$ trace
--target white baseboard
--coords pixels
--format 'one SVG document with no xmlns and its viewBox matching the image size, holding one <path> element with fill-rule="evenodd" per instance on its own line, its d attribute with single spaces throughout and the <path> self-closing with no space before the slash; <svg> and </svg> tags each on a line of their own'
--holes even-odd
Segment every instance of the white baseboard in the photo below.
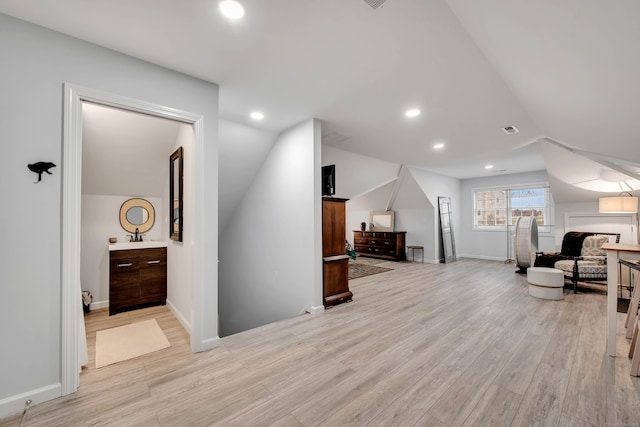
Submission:
<svg viewBox="0 0 640 427">
<path fill-rule="evenodd" d="M 109 306 L 109 300 L 105 300 L 103 301 L 96 301 L 91 303 L 90 308 L 91 310 L 95 309 L 108 308 Z"/>
<path fill-rule="evenodd" d="M 321 306 L 310 306 L 308 312 L 313 315 L 319 314 L 325 311 L 325 307 L 323 305 Z"/>
<path fill-rule="evenodd" d="M 31 400 L 31 406 L 40 403 L 57 398 L 61 396 L 61 383 L 56 383 L 43 387 L 0 400 L 0 418 L 2 418 L 17 414 L 23 411 L 27 400 Z"/>
<path fill-rule="evenodd" d="M 484 256 L 480 255 L 471 255 L 465 254 L 463 255 L 459 255 L 458 258 L 468 258 L 485 260 L 498 261 L 504 261 L 507 259 L 503 257 Z"/>
<path fill-rule="evenodd" d="M 175 306 L 168 298 L 166 302 L 167 305 L 176 318 L 180 323 L 189 335 L 193 334 L 192 333 L 192 328 L 190 323 L 186 318 Z"/>
<path fill-rule="evenodd" d="M 220 338 L 217 336 L 212 338 L 206 339 L 202 341 L 202 351 L 206 351 L 220 346 Z"/>
</svg>

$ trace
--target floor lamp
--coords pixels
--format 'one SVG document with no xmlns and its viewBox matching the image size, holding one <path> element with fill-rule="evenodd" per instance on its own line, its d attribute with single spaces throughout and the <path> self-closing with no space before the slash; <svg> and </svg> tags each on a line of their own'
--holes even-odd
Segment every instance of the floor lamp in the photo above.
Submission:
<svg viewBox="0 0 640 427">
<path fill-rule="evenodd" d="M 638 197 L 634 197 L 628 192 L 624 192 L 619 194 L 621 195 L 610 197 L 601 197 L 599 200 L 599 213 L 638 213 Z"/>
<path fill-rule="evenodd" d="M 507 214 L 506 223 L 507 250 L 507 255 L 504 262 L 505 264 L 514 262 L 515 261 L 511 256 L 511 249 L 512 243 L 511 228 L 512 224 L 511 223 L 511 189 L 505 190 L 506 196 L 506 210 Z"/>
<path fill-rule="evenodd" d="M 623 192 L 616 196 L 599 198 L 599 213 L 631 213 L 635 214 L 635 218 L 636 234 L 640 233 L 638 229 L 638 197 L 634 197 L 628 192 Z M 640 238 L 638 234 L 637 238 Z"/>
</svg>

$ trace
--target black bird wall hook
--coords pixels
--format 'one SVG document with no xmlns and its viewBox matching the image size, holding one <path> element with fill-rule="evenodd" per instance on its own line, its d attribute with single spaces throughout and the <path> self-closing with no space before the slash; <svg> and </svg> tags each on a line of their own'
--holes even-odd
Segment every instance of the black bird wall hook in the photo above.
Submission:
<svg viewBox="0 0 640 427">
<path fill-rule="evenodd" d="M 38 180 L 33 183 L 38 183 L 41 181 L 42 175 L 43 172 L 52 175 L 52 174 L 49 170 L 49 169 L 57 166 L 54 163 L 50 162 L 39 162 L 32 164 L 28 164 L 28 169 L 38 174 Z"/>
</svg>

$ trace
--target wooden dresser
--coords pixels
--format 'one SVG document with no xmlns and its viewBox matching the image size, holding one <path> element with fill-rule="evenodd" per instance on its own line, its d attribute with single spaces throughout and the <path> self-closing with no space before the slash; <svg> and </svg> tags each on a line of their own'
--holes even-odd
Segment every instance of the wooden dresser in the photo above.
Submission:
<svg viewBox="0 0 640 427">
<path fill-rule="evenodd" d="M 167 291 L 167 247 L 158 248 L 150 248 L 110 251 L 109 311 L 110 315 L 134 309 L 156 305 L 166 305 Z"/>
<path fill-rule="evenodd" d="M 350 291 L 348 281 L 349 257 L 346 253 L 346 199 L 323 197 L 322 207 L 322 226 L 323 234 L 322 238 L 323 258 L 323 302 L 326 307 L 351 300 L 353 295 Z"/>
<path fill-rule="evenodd" d="M 354 230 L 354 244 L 356 253 L 362 256 L 386 259 L 397 261 L 402 261 L 406 259 L 405 246 L 405 231 L 397 232 L 361 231 Z"/>
</svg>

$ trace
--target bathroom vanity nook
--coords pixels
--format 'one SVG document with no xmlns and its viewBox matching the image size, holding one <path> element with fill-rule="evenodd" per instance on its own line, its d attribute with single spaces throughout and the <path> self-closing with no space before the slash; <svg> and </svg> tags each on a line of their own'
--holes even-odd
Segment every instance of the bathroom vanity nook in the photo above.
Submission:
<svg viewBox="0 0 640 427">
<path fill-rule="evenodd" d="M 163 242 L 134 242 L 136 243 L 110 245 L 109 315 L 140 308 L 166 304 L 167 292 L 167 244 Z"/>
</svg>

